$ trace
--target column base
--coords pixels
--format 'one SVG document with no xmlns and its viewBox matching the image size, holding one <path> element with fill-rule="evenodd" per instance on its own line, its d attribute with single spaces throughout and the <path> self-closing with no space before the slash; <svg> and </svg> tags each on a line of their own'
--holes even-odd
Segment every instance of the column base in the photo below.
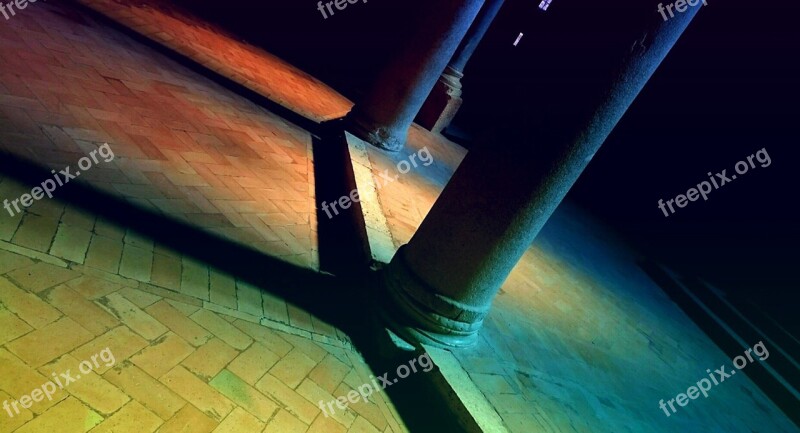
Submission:
<svg viewBox="0 0 800 433">
<path fill-rule="evenodd" d="M 397 152 L 403 149 L 407 140 L 408 128 L 392 128 L 370 120 L 366 116 L 359 113 L 357 106 L 346 118 L 346 127 L 347 131 L 362 140 L 372 145 L 387 151 L 393 152 Z M 402 131 L 397 130 L 402 129 Z"/>
<path fill-rule="evenodd" d="M 464 74 L 448 66 L 437 82 L 420 111 L 416 117 L 415 122 L 421 126 L 435 133 L 439 133 L 447 127 L 452 121 L 458 112 L 463 102 L 461 97 L 462 91 L 461 79 Z"/>
<path fill-rule="evenodd" d="M 390 264 L 381 271 L 381 289 L 383 293 L 380 309 L 381 316 L 391 330 L 415 346 L 426 344 L 444 348 L 453 348 L 468 347 L 475 343 L 489 307 L 479 308 L 468 306 L 441 295 L 414 274 L 404 258 L 405 245 L 399 250 Z"/>
</svg>

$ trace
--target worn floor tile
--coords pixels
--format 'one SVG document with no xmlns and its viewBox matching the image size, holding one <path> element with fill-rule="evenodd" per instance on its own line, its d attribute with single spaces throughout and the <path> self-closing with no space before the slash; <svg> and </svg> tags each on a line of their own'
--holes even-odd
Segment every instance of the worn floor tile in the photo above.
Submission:
<svg viewBox="0 0 800 433">
<path fill-rule="evenodd" d="M 63 378 L 65 390 L 101 415 L 106 416 L 115 412 L 130 401 L 129 397 L 121 390 L 92 371 L 94 365 L 90 359 L 79 360 L 69 355 L 66 355 L 39 368 L 40 372 L 44 375 L 49 375 L 53 372 L 70 376 L 70 379 Z M 78 366 L 85 361 L 84 367 Z M 65 383 L 73 379 L 72 383 Z M 105 363 L 99 360 L 98 364 Z"/>
<path fill-rule="evenodd" d="M 120 326 L 111 330 L 78 348 L 71 353 L 76 359 L 87 359 L 106 350 L 110 350 L 114 357 L 116 363 L 120 363 L 146 347 L 150 344 L 140 336 L 124 326 Z M 105 373 L 110 367 L 101 366 L 95 370 L 99 374 Z"/>
<path fill-rule="evenodd" d="M 250 337 L 228 322 L 218 315 L 206 310 L 200 310 L 189 317 L 197 323 L 234 348 L 240 350 L 246 349 L 253 341 Z"/>
<path fill-rule="evenodd" d="M 43 414 L 16 430 L 15 433 L 36 433 L 47 432 L 66 431 L 78 433 L 87 432 L 100 423 L 103 419 L 101 416 L 84 405 L 78 400 L 73 397 L 69 397 Z"/>
<path fill-rule="evenodd" d="M 161 382 L 178 394 L 182 396 L 196 407 L 215 420 L 221 421 L 237 406 L 218 391 L 181 366 L 178 366 L 160 378 Z"/>
<path fill-rule="evenodd" d="M 104 333 L 118 325 L 120 321 L 96 304 L 88 300 L 80 294 L 65 285 L 61 285 L 45 293 L 45 300 L 75 321 L 87 330 L 95 335 L 99 335 Z"/>
<path fill-rule="evenodd" d="M 155 319 L 118 293 L 113 293 L 96 301 L 127 326 L 148 340 L 154 340 L 169 330 Z"/>
<path fill-rule="evenodd" d="M 154 413 L 162 419 L 167 420 L 171 418 L 182 408 L 186 405 L 186 401 L 145 372 L 129 362 L 124 362 L 105 372 L 103 377 Z"/>
<path fill-rule="evenodd" d="M 214 431 L 214 433 L 228 433 L 251 432 L 262 432 L 266 424 L 259 419 L 240 408 L 236 408 L 233 412 L 226 417 Z"/>
<path fill-rule="evenodd" d="M 307 356 L 300 350 L 296 348 L 277 363 L 269 370 L 270 374 L 279 379 L 288 386 L 293 389 L 297 387 L 302 381 L 313 369 L 316 365 L 316 362 Z"/>
<path fill-rule="evenodd" d="M 94 433 L 153 433 L 163 422 L 163 421 L 136 401 L 131 401 L 130 403 L 114 414 L 91 431 Z"/>
<path fill-rule="evenodd" d="M 16 315 L 3 308 L 0 308 L 0 346 L 5 344 L 6 342 L 11 341 L 30 332 L 33 328 L 23 321 L 19 319 Z"/>
<path fill-rule="evenodd" d="M 70 318 L 65 317 L 42 328 L 32 332 L 6 345 L 8 349 L 29 365 L 36 367 L 40 366 L 62 355 L 91 340 L 94 336 Z"/>
<path fill-rule="evenodd" d="M 304 433 L 308 429 L 308 425 L 299 420 L 294 415 L 282 409 L 281 408 L 267 425 L 263 433 Z"/>
<path fill-rule="evenodd" d="M 222 370 L 219 374 L 210 381 L 209 384 L 237 404 L 264 422 L 268 421 L 278 408 L 278 405 L 273 401 L 228 370 Z"/>
<path fill-rule="evenodd" d="M 256 342 L 243 352 L 230 363 L 227 368 L 250 385 L 254 385 L 274 364 L 278 362 L 281 358 L 261 344 Z"/>
<path fill-rule="evenodd" d="M 50 249 L 50 254 L 76 263 L 84 263 L 85 259 L 91 241 L 92 231 L 62 223 L 59 227 L 52 245 Z"/>
<path fill-rule="evenodd" d="M 288 411 L 299 418 L 303 422 L 310 424 L 321 411 L 317 405 L 311 403 L 295 390 L 291 388 L 275 377 L 270 374 L 266 374 L 256 385 L 256 388 L 273 399 L 283 404 Z"/>
<path fill-rule="evenodd" d="M 158 433 L 210 433 L 218 426 L 218 422 L 201 412 L 191 404 L 186 404 L 178 413 L 163 424 Z"/>
<path fill-rule="evenodd" d="M 149 374 L 153 377 L 158 378 L 170 370 L 194 352 L 194 348 L 174 333 L 169 332 L 152 342 L 150 346 L 144 349 L 138 354 L 130 358 L 131 362 Z"/>
<path fill-rule="evenodd" d="M 8 393 L 15 398 L 19 398 L 24 395 L 28 395 L 32 390 L 40 387 L 50 380 L 32 367 L 28 365 L 12 354 L 4 349 L 0 348 L 0 388 Z M 51 394 L 52 400 L 47 399 L 32 406 L 29 411 L 37 414 L 41 414 L 49 408 L 68 396 L 67 392 L 58 388 L 55 393 Z"/>
<path fill-rule="evenodd" d="M 56 320 L 62 316 L 60 312 L 34 295 L 22 290 L 4 278 L 0 277 L 0 302 L 4 304 L 7 309 L 35 328 L 42 328 Z"/>
<path fill-rule="evenodd" d="M 190 344 L 196 347 L 203 345 L 212 338 L 212 334 L 165 301 L 160 301 L 146 308 L 145 311 L 166 326 L 173 332 L 180 336 Z"/>
</svg>

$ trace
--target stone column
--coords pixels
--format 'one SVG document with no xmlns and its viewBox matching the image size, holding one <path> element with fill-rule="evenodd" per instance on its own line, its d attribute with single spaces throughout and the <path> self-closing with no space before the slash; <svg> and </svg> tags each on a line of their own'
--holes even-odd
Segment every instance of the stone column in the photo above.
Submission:
<svg viewBox="0 0 800 433">
<path fill-rule="evenodd" d="M 426 10 L 419 10 L 420 22 L 415 23 L 415 31 L 408 39 L 398 55 L 394 56 L 375 81 L 372 87 L 348 116 L 348 130 L 358 137 L 378 147 L 391 151 L 398 151 L 404 146 L 411 123 L 464 36 L 481 7 L 483 0 L 438 0 L 425 4 Z"/>
<path fill-rule="evenodd" d="M 564 28 L 573 37 L 563 42 L 566 53 L 553 68 L 559 72 L 549 85 L 547 101 L 537 101 L 544 119 L 528 116 L 514 120 L 515 131 L 506 128 L 491 142 L 483 142 L 470 151 L 410 242 L 401 248 L 383 272 L 382 314 L 390 329 L 407 340 L 448 347 L 466 346 L 473 342 L 499 289 L 546 222 L 700 8 L 693 7 L 667 21 L 637 0 L 622 0 L 612 9 L 588 0 L 577 0 L 575 4 L 586 4 L 586 9 L 576 7 L 576 11 L 592 18 Z"/>
<path fill-rule="evenodd" d="M 486 0 L 485 4 L 462 41 L 452 59 L 442 74 L 414 120 L 421 126 L 433 132 L 440 132 L 450 124 L 460 108 L 463 101 L 461 97 L 462 91 L 461 81 L 465 67 L 494 20 L 505 0 Z"/>
</svg>

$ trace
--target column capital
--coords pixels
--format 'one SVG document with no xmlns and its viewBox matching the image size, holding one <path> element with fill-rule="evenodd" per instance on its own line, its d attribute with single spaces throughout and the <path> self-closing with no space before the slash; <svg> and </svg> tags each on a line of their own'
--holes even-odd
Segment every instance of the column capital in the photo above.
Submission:
<svg viewBox="0 0 800 433">
<path fill-rule="evenodd" d="M 454 68 L 449 64 L 441 76 L 439 81 L 449 87 L 453 89 L 453 93 L 447 92 L 453 96 L 460 96 L 462 87 L 461 80 L 464 76 L 464 73 Z"/>
</svg>

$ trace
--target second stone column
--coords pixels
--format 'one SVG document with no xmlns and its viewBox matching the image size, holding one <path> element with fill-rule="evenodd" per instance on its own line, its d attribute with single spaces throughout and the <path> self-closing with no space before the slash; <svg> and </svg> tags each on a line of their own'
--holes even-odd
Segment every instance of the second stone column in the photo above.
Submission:
<svg viewBox="0 0 800 433">
<path fill-rule="evenodd" d="M 426 10 L 418 11 L 422 16 L 417 26 L 400 51 L 386 66 L 374 82 L 371 88 L 348 115 L 348 130 L 358 137 L 378 147 L 391 151 L 399 151 L 404 146 L 411 124 L 459 45 L 483 4 L 483 0 L 439 0 L 430 2 Z"/>
</svg>

